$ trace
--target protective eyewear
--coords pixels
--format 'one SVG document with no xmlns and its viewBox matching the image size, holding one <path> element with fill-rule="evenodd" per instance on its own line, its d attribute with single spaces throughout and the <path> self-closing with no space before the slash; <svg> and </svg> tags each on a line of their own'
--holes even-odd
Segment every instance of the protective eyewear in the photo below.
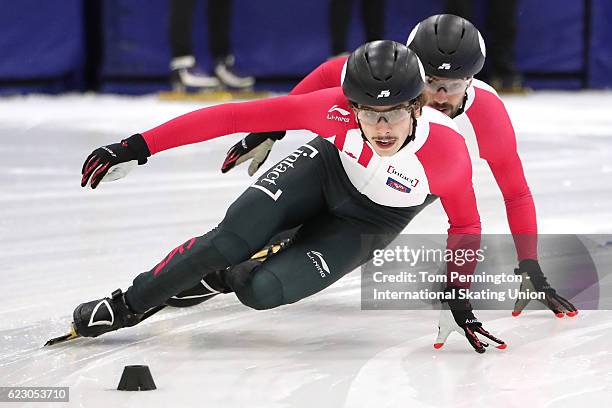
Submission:
<svg viewBox="0 0 612 408">
<path fill-rule="evenodd" d="M 393 125 L 411 117 L 412 107 L 407 105 L 401 105 L 385 111 L 378 111 L 365 107 L 357 107 L 357 117 L 360 121 L 369 125 L 376 125 L 383 118 L 389 125 Z"/>
<path fill-rule="evenodd" d="M 430 91 L 436 93 L 443 88 L 448 95 L 457 94 L 465 92 L 468 83 L 468 79 L 462 79 L 464 78 L 457 79 L 441 78 L 426 76 L 425 87 Z"/>
</svg>

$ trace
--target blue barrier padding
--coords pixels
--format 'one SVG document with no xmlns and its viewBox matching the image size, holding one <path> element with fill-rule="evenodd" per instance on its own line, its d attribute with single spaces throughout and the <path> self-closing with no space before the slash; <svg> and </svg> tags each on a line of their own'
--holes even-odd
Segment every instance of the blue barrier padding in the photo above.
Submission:
<svg viewBox="0 0 612 408">
<path fill-rule="evenodd" d="M 239 68 L 250 74 L 258 76 L 303 76 L 329 56 L 328 0 L 301 2 L 282 2 L 275 0 L 235 0 L 232 27 L 232 38 Z M 168 0 L 105 0 L 105 60 L 103 73 L 110 76 L 167 75 L 170 55 L 167 30 Z M 521 70 L 540 72 L 575 72 L 583 68 L 583 17 L 583 3 L 579 1 L 540 0 L 536 2 L 524 0 L 518 4 L 518 28 L 516 48 L 517 65 Z M 404 42 L 411 27 L 422 18 L 442 10 L 443 1 L 425 3 L 387 0 L 386 38 Z M 211 62 L 208 54 L 204 2 L 198 4 L 194 17 L 193 41 L 196 55 L 204 67 L 210 68 Z M 361 24 L 360 9 L 356 3 L 351 11 L 353 17 L 350 29 L 349 47 L 355 47 L 364 40 Z M 483 11 L 475 6 L 486 7 L 486 2 L 476 1 L 475 5 L 474 20 L 485 34 Z"/>
<path fill-rule="evenodd" d="M 612 87 L 612 24 L 612 3 L 608 0 L 591 0 L 590 34 L 585 51 L 584 27 L 585 1 L 571 0 L 518 0 L 518 30 L 515 50 L 517 66 L 523 72 L 540 72 L 575 75 L 571 80 L 579 79 L 581 71 L 588 71 L 589 84 L 593 87 Z M 330 55 L 329 25 L 328 20 L 329 0 L 291 1 L 269 0 L 234 0 L 231 35 L 238 68 L 243 73 L 263 77 L 302 77 Z M 0 81 L 59 77 L 78 74 L 84 67 L 85 41 L 83 14 L 84 0 L 0 0 L 0 56 Z M 103 45 L 100 72 L 103 81 L 120 83 L 135 78 L 165 78 L 169 73 L 170 51 L 168 41 L 168 20 L 169 0 L 102 0 L 102 31 Z M 419 2 L 400 0 L 386 0 L 386 38 L 405 42 L 408 33 L 415 23 L 431 14 L 442 12 L 444 1 Z M 198 3 L 194 16 L 193 42 L 195 54 L 200 64 L 209 69 L 213 66 L 207 44 L 205 0 Z M 357 0 L 350 11 L 352 20 L 349 31 L 348 47 L 352 49 L 364 41 L 360 6 Z M 487 1 L 475 0 L 472 19 L 487 38 L 484 20 Z"/>
<path fill-rule="evenodd" d="M 5 0 L 0 3 L 0 80 L 18 79 L 53 78 L 82 70 L 84 57 L 83 40 L 84 42 L 82 0 L 21 0 L 15 1 Z"/>
<path fill-rule="evenodd" d="M 589 54 L 589 86 L 593 88 L 612 88 L 612 2 L 608 0 L 592 0 L 591 25 L 590 47 Z"/>
<path fill-rule="evenodd" d="M 563 1 L 555 0 L 519 1 L 517 13 L 518 31 L 516 40 L 515 53 L 518 69 L 522 71 L 541 72 L 552 72 L 559 73 L 580 71 L 583 67 L 583 17 L 584 9 L 582 1 L 568 0 Z"/>
</svg>

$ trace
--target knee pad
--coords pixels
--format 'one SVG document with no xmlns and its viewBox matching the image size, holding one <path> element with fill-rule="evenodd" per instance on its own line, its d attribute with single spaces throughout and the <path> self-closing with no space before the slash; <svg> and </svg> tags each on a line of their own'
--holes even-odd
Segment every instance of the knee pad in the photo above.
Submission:
<svg viewBox="0 0 612 408">
<path fill-rule="evenodd" d="M 222 270 L 233 264 L 239 263 L 249 258 L 251 250 L 245 240 L 238 235 L 222 228 L 218 227 L 206 234 L 195 239 L 191 253 L 191 261 L 196 270 L 203 272 Z"/>
<path fill-rule="evenodd" d="M 242 262 L 250 258 L 251 253 L 254 249 L 250 247 L 247 241 L 241 236 L 220 226 L 211 241 L 216 250 L 232 265 Z"/>
<path fill-rule="evenodd" d="M 240 301 L 247 306 L 257 310 L 263 310 L 275 308 L 284 304 L 283 287 L 281 281 L 270 271 L 260 264 L 255 265 L 248 263 L 244 263 L 244 270 L 236 271 L 233 280 L 235 287 L 232 287 Z"/>
</svg>

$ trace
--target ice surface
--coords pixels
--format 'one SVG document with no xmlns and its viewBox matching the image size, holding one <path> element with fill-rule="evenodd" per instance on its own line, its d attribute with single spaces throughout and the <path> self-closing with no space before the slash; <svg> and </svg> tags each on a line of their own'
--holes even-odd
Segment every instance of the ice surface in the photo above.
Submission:
<svg viewBox="0 0 612 408">
<path fill-rule="evenodd" d="M 608 403 L 612 396 L 612 311 L 584 311 L 576 318 L 557 319 L 547 311 L 526 311 L 517 319 L 500 310 L 478 313 L 487 328 L 508 342 L 509 349 L 477 355 L 455 334 L 441 351 L 433 349 L 438 314 L 433 311 L 360 311 L 359 274 L 355 271 L 327 290 L 302 302 L 270 311 L 251 311 L 229 294 L 188 310 L 165 310 L 139 326 L 95 339 L 84 339 L 42 350 L 46 338 L 64 333 L 77 303 L 106 295 L 118 287 L 126 288 L 137 273 L 151 268 L 175 245 L 210 229 L 222 218 L 225 208 L 252 182 L 243 166 L 223 176 L 218 170 L 226 151 L 240 135 L 164 152 L 123 179 L 93 191 L 79 187 L 81 163 L 92 149 L 153 126 L 203 104 L 162 102 L 153 97 L 73 95 L 58 97 L 35 96 L 0 99 L 0 364 L 0 386 L 69 386 L 71 405 L 87 407 L 188 407 L 384 407 L 488 406 L 509 407 L 574 407 Z M 524 166 L 536 203 L 541 233 L 611 233 L 612 227 L 612 93 L 585 92 L 581 93 L 538 93 L 504 98 L 514 122 Z M 476 192 L 485 232 L 508 232 L 503 200 L 486 164 L 475 163 Z M 159 390 L 133 393 L 115 391 L 124 365 L 149 364 Z M 416 217 L 408 232 L 443 233 L 447 222 L 438 202 Z M 275 147 L 270 164 L 313 136 L 307 132 L 293 132 Z"/>
</svg>

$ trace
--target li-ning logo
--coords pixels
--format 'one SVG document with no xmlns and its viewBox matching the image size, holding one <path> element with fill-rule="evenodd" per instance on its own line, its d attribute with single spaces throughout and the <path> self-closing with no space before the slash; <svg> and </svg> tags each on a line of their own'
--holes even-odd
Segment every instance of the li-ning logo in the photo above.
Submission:
<svg viewBox="0 0 612 408">
<path fill-rule="evenodd" d="M 321 277 L 325 277 L 329 275 L 330 271 L 329 267 L 323 257 L 321 253 L 316 251 L 309 251 L 305 254 L 309 257 L 315 268 L 319 273 Z"/>
<path fill-rule="evenodd" d="M 382 98 L 386 98 L 390 96 L 390 91 L 388 90 L 383 90 L 377 95 L 377 99 Z"/>
<path fill-rule="evenodd" d="M 388 173 L 391 174 L 398 176 L 403 179 L 409 182 L 411 187 L 415 187 L 418 185 L 419 181 L 418 179 L 410 178 L 405 175 L 397 170 L 396 169 L 395 167 L 390 165 L 387 170 Z"/>
<path fill-rule="evenodd" d="M 412 189 L 408 187 L 394 179 L 390 177 L 389 176 L 386 182 L 386 185 L 394 189 L 404 193 L 410 193 Z"/>
<path fill-rule="evenodd" d="M 351 120 L 350 119 L 346 117 L 341 117 L 343 116 L 347 116 L 351 113 L 350 112 L 337 106 L 338 105 L 334 105 L 328 110 L 327 117 L 325 117 L 329 120 L 334 120 L 347 123 Z M 333 115 L 334 112 L 338 112 L 341 116 Z"/>
<path fill-rule="evenodd" d="M 450 70 L 451 68 L 451 64 L 449 63 L 443 63 L 437 68 L 439 69 Z"/>
<path fill-rule="evenodd" d="M 328 111 L 328 113 L 337 112 L 344 116 L 350 115 L 349 114 L 350 112 L 341 108 L 336 105 L 333 105 Z"/>
<path fill-rule="evenodd" d="M 294 163 L 301 157 L 308 157 L 312 159 L 318 154 L 318 150 L 311 146 L 306 144 L 289 155 L 278 164 L 268 171 L 266 174 L 253 184 L 250 187 L 261 190 L 275 201 L 280 197 L 283 191 L 276 186 L 276 181 L 281 175 L 290 169 L 294 168 Z M 308 153 L 302 149 L 309 149 L 311 153 Z"/>
</svg>

